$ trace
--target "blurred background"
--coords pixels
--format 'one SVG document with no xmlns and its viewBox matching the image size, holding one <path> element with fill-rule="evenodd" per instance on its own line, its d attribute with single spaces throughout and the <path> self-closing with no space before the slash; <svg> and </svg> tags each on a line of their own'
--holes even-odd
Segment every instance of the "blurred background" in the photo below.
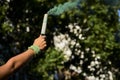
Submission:
<svg viewBox="0 0 120 80">
<path fill-rule="evenodd" d="M 55 8 L 57 10 L 59 9 L 54 7 L 59 7 L 61 11 L 55 11 L 61 13 L 57 15 L 52 15 L 52 14 L 48 16 L 48 21 L 47 25 L 46 34 L 47 46 L 45 51 L 34 57 L 34 58 L 31 62 L 27 64 L 17 72 L 8 79 L 11 80 L 119 80 L 120 78 L 120 10 L 119 12 L 120 6 L 120 0 L 0 0 L 0 66 L 6 63 L 8 59 L 24 51 L 33 43 L 34 39 L 40 35 L 42 24 L 44 14 L 51 10 Z"/>
</svg>

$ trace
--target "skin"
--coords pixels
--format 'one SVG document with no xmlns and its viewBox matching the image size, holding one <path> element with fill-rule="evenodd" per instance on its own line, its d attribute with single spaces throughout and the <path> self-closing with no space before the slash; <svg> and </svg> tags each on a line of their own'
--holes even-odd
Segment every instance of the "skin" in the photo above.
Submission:
<svg viewBox="0 0 120 80">
<path fill-rule="evenodd" d="M 35 54 L 33 50 L 31 49 L 29 49 L 25 51 L 20 54 L 9 59 L 6 63 L 7 64 L 5 64 L 1 66 L 0 67 L 0 80 L 6 80 L 8 77 L 21 68 L 31 60 Z M 46 44 L 45 37 L 40 35 L 39 37 L 35 39 L 33 45 L 37 45 L 40 49 L 41 50 L 43 50 L 46 46 Z"/>
</svg>

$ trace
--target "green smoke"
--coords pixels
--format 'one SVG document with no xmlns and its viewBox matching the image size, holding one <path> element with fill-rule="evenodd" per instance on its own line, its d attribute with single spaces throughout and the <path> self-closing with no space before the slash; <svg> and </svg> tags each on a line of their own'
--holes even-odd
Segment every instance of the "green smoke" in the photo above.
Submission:
<svg viewBox="0 0 120 80">
<path fill-rule="evenodd" d="M 66 11 L 71 10 L 77 8 L 77 6 L 80 1 L 81 0 L 73 0 L 68 2 L 67 2 L 62 5 L 63 4 L 58 5 L 58 7 L 55 6 L 55 7 L 51 9 L 47 12 L 49 16 L 50 15 L 59 15 Z"/>
<path fill-rule="evenodd" d="M 60 4 L 60 5 L 56 6 L 48 11 L 47 13 L 48 13 L 48 15 L 56 15 L 56 16 L 62 14 L 63 12 L 68 11 L 77 8 L 78 5 L 80 4 L 80 2 L 82 2 L 82 1 L 87 1 L 87 0 L 72 0 L 63 4 Z M 104 0 L 106 4 L 113 6 L 112 5 L 116 5 L 118 2 L 120 2 L 119 0 Z M 89 1 L 89 0 L 88 1 Z"/>
</svg>

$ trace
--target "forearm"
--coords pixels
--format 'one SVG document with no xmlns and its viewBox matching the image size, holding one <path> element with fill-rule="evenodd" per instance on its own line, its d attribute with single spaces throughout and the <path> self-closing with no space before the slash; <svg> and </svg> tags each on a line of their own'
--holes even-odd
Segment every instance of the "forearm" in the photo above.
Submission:
<svg viewBox="0 0 120 80">
<path fill-rule="evenodd" d="M 2 66 L 0 66 L 0 80 L 3 80 L 9 76 L 17 70 L 23 66 L 27 63 L 33 58 L 34 54 L 40 53 L 39 52 L 41 48 L 41 50 L 44 49 L 46 46 L 46 42 L 44 38 L 46 38 L 40 35 L 39 37 L 35 39 L 33 44 L 30 48 L 29 46 L 29 49 L 22 53 L 16 56 L 11 58 L 12 59 L 9 59 L 7 63 Z"/>
<path fill-rule="evenodd" d="M 12 64 L 10 68 L 11 68 L 12 72 L 17 70 L 19 68 L 23 66 L 32 59 L 34 55 L 34 51 L 30 49 L 28 49 L 28 50 L 10 59 L 10 60 L 9 62 L 8 60 L 8 65 L 10 61 L 11 62 L 12 62 Z"/>
<path fill-rule="evenodd" d="M 1 76 L 4 77 L 3 80 L 6 76 L 7 77 L 17 70 L 21 67 L 23 66 L 32 59 L 34 55 L 34 51 L 30 49 L 26 51 L 14 57 L 13 57 L 9 60 L 8 61 L 6 64 L 0 67 L 0 80 L 2 79 Z"/>
</svg>

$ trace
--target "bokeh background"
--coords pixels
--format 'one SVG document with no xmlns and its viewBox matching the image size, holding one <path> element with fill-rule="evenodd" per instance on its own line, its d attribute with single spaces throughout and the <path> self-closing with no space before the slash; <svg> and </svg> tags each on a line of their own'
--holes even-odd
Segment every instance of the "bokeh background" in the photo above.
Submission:
<svg viewBox="0 0 120 80">
<path fill-rule="evenodd" d="M 33 58 L 31 62 L 27 64 L 17 72 L 8 79 L 11 80 L 119 80 L 120 78 L 120 16 L 120 10 L 119 12 L 120 6 L 120 0 L 0 0 L 0 65 L 5 64 L 11 57 L 19 54 L 27 49 L 33 43 L 34 39 L 40 35 L 43 18 L 44 14 L 58 6 L 61 11 L 57 11 L 61 14 L 56 15 L 52 14 L 48 16 L 48 20 L 46 34 L 47 48 L 38 55 Z M 78 1 L 76 5 L 71 5 L 72 3 Z M 67 3 L 71 6 L 65 5 L 63 5 Z"/>
</svg>

